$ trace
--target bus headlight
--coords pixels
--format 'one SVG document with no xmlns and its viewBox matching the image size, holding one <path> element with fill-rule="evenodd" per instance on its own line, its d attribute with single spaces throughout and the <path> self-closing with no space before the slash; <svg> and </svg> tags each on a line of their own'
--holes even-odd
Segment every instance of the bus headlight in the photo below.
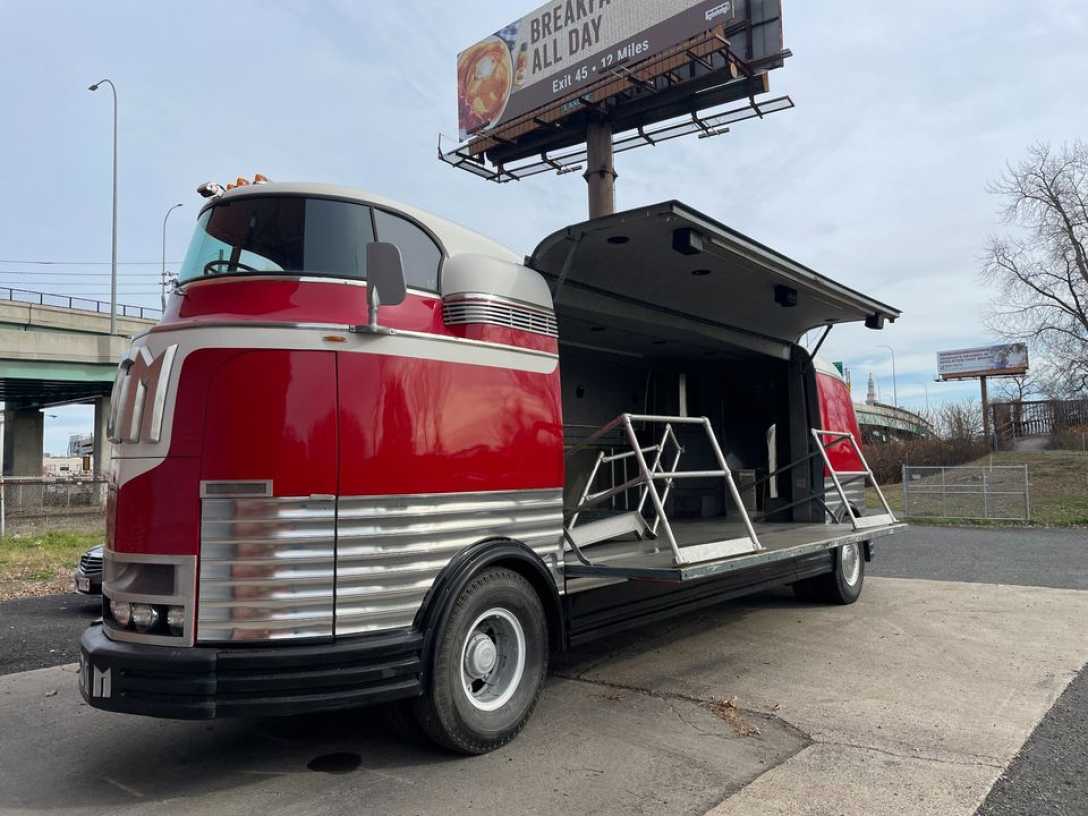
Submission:
<svg viewBox="0 0 1088 816">
<path fill-rule="evenodd" d="M 169 606 L 167 614 L 167 623 L 172 635 L 183 635 L 185 619 L 185 608 L 182 606 Z"/>
<path fill-rule="evenodd" d="M 159 620 L 159 612 L 155 607 L 148 604 L 131 604 L 131 621 L 139 632 L 146 632 L 154 628 Z"/>
<path fill-rule="evenodd" d="M 110 613 L 119 626 L 123 628 L 127 628 L 131 622 L 132 616 L 132 609 L 130 604 L 126 602 L 120 602 L 110 599 Z"/>
</svg>

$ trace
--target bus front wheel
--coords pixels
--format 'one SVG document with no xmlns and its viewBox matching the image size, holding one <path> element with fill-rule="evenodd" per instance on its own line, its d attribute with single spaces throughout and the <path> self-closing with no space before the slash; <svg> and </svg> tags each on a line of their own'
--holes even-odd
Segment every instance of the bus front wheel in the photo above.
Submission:
<svg viewBox="0 0 1088 816">
<path fill-rule="evenodd" d="M 544 608 L 532 585 L 518 573 L 501 567 L 486 569 L 471 579 L 455 600 L 436 641 L 428 687 L 414 705 L 416 718 L 429 739 L 451 750 L 470 755 L 487 753 L 511 741 L 522 729 L 533 712 L 543 688 L 548 662 L 548 630 Z"/>
</svg>

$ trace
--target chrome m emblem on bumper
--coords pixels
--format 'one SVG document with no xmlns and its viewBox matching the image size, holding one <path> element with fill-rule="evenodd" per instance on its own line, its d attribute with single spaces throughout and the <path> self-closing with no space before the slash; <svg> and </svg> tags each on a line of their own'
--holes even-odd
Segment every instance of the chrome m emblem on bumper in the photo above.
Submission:
<svg viewBox="0 0 1088 816">
<path fill-rule="evenodd" d="M 177 349 L 174 343 L 155 358 L 145 345 L 132 350 L 121 361 L 111 397 L 111 413 L 108 434 L 110 441 L 115 443 L 126 442 L 135 443 L 142 442 L 157 443 L 161 437 L 165 402 L 172 365 Z"/>
</svg>

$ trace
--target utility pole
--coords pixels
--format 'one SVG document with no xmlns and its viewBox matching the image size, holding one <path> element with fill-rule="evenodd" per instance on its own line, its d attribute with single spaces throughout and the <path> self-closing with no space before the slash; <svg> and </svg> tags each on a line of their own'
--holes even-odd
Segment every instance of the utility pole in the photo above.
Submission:
<svg viewBox="0 0 1088 816">
<path fill-rule="evenodd" d="M 897 379 L 895 355 L 894 349 L 888 345 L 881 345 L 877 347 L 889 350 L 891 357 L 893 381 L 893 402 L 896 408 L 898 408 L 897 383 Z"/>
<path fill-rule="evenodd" d="M 110 336 L 116 334 L 117 294 L 117 221 L 118 199 L 118 185 L 117 181 L 118 165 L 118 105 L 116 88 L 110 79 L 103 79 L 87 88 L 92 92 L 96 91 L 102 84 L 109 84 L 113 97 L 113 183 L 112 206 L 112 241 L 111 286 Z"/>
<path fill-rule="evenodd" d="M 162 241 L 162 265 L 160 285 L 161 285 L 161 302 L 162 310 L 165 316 L 166 304 L 166 292 L 167 282 L 166 259 L 166 231 L 168 219 L 172 211 L 183 206 L 183 203 L 177 203 L 167 210 L 163 220 Z"/>
</svg>

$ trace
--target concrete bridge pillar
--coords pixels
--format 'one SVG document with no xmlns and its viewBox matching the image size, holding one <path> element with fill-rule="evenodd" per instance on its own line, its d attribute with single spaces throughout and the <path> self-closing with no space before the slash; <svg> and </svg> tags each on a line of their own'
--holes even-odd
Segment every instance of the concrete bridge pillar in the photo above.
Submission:
<svg viewBox="0 0 1088 816">
<path fill-rule="evenodd" d="M 93 474 L 95 478 L 103 478 L 108 471 L 110 461 L 112 457 L 112 446 L 108 438 L 108 424 L 111 408 L 110 396 L 102 396 L 94 399 L 93 452 Z"/>
<path fill-rule="evenodd" d="M 5 411 L 4 455 L 4 476 L 41 478 L 42 474 L 43 459 L 44 415 L 39 408 L 10 408 Z"/>
</svg>

